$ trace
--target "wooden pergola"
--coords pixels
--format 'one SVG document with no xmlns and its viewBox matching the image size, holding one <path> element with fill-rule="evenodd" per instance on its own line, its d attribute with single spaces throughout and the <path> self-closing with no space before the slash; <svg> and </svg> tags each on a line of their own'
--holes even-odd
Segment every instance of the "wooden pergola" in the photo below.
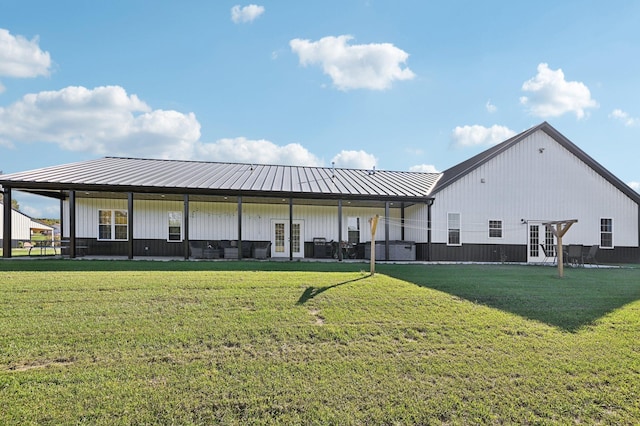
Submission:
<svg viewBox="0 0 640 426">
<path fill-rule="evenodd" d="M 579 221 L 576 219 L 569 220 L 565 220 L 545 222 L 542 224 L 550 228 L 557 241 L 557 254 L 558 274 L 561 279 L 564 275 L 564 271 L 563 246 L 562 239 L 569 229 L 573 224 Z"/>
</svg>

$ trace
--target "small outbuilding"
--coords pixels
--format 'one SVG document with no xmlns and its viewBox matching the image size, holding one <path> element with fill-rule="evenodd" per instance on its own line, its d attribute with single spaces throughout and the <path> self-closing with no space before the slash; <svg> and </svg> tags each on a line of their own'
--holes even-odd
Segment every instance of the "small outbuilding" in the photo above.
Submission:
<svg viewBox="0 0 640 426">
<path fill-rule="evenodd" d="M 10 231 L 5 233 L 4 220 L 4 214 L 0 216 L 0 243 L 4 247 L 4 235 L 11 235 L 11 238 L 7 240 L 7 245 L 12 248 L 19 247 L 21 244 L 30 243 L 34 240 L 45 241 L 50 245 L 53 245 L 54 231 L 53 227 L 47 225 L 40 222 L 17 210 L 9 208 L 11 217 L 10 223 L 12 224 Z M 4 213 L 4 205 L 0 202 L 0 207 Z M 38 237 L 34 238 L 35 234 L 41 234 Z"/>
</svg>

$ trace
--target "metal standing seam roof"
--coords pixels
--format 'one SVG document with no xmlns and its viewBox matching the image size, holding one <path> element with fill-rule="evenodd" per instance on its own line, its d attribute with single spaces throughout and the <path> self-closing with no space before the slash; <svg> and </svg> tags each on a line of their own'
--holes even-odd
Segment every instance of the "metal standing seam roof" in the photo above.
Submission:
<svg viewBox="0 0 640 426">
<path fill-rule="evenodd" d="M 263 196 L 289 194 L 293 196 L 329 198 L 345 197 L 378 199 L 391 198 L 404 198 L 423 199 L 428 198 L 441 173 L 408 172 L 299 166 L 270 165 L 110 157 L 98 159 L 9 174 L 0 176 L 0 184 L 17 189 L 46 190 L 75 190 L 161 192 L 233 193 Z"/>
</svg>

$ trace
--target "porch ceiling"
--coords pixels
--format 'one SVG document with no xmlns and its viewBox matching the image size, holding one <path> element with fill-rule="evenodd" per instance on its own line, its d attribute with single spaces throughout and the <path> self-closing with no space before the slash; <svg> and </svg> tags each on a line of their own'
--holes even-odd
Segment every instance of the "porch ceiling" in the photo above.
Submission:
<svg viewBox="0 0 640 426">
<path fill-rule="evenodd" d="M 76 199 L 88 198 L 105 199 L 127 199 L 128 192 L 100 191 L 76 191 Z M 196 202 L 232 203 L 234 204 L 238 202 L 238 196 L 214 195 L 189 194 L 189 202 Z M 141 200 L 184 201 L 184 194 L 165 193 L 142 193 L 134 192 L 134 200 Z M 288 205 L 290 197 L 246 196 L 242 196 L 242 204 L 284 204 Z M 308 198 L 299 198 L 293 197 L 293 205 L 338 206 L 338 199 Z M 362 207 L 379 208 L 385 206 L 385 200 L 379 200 L 343 199 L 342 202 L 343 207 Z M 30 192 L 47 197 L 65 199 L 69 197 L 69 191 L 42 191 L 20 190 L 23 192 Z M 419 203 L 415 201 L 401 200 L 390 201 L 390 208 L 407 207 Z"/>
</svg>

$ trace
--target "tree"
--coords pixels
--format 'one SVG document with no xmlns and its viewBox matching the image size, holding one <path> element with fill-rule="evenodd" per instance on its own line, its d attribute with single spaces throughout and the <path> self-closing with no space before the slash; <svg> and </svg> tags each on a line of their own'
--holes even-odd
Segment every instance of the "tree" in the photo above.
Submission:
<svg viewBox="0 0 640 426">
<path fill-rule="evenodd" d="M 11 201 L 12 207 L 13 209 L 18 210 L 19 210 L 19 204 L 17 200 L 16 199 L 12 199 Z M 0 203 L 3 203 L 3 195 L 0 191 Z"/>
</svg>

